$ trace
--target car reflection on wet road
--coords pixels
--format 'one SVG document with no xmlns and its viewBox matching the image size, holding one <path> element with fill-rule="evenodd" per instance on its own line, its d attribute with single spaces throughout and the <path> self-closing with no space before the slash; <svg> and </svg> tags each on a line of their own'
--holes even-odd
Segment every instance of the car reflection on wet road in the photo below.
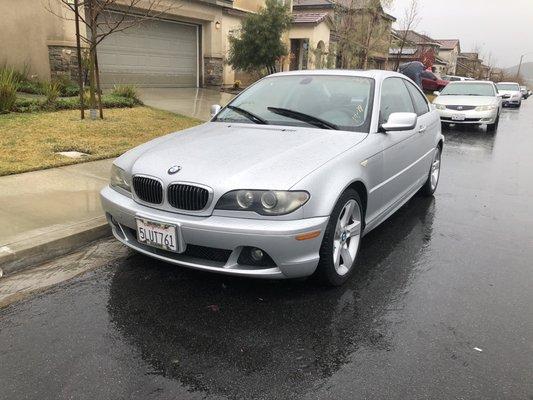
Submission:
<svg viewBox="0 0 533 400">
<path fill-rule="evenodd" d="M 416 197 L 380 227 L 365 237 L 356 272 L 346 286 L 333 289 L 319 288 L 306 281 L 260 281 L 207 274 L 176 267 L 132 253 L 125 257 L 0 311 L 0 398 L 13 399 L 94 399 L 204 399 L 387 399 L 444 398 L 523 399 L 533 397 L 533 205 L 533 101 L 524 103 L 521 110 L 505 110 L 497 133 L 491 134 L 482 129 L 452 129 L 445 132 L 446 139 L 441 182 L 434 199 Z"/>
</svg>

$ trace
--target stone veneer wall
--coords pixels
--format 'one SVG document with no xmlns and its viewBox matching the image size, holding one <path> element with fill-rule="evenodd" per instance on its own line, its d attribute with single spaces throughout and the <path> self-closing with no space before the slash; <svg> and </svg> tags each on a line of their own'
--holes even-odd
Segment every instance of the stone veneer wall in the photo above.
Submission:
<svg viewBox="0 0 533 400">
<path fill-rule="evenodd" d="M 204 86 L 221 86 L 223 83 L 223 59 L 220 57 L 207 57 L 207 55 L 204 59 Z"/>
<path fill-rule="evenodd" d="M 78 64 L 76 47 L 66 46 L 54 46 L 50 45 L 48 47 L 50 66 L 51 77 L 53 78 L 59 76 L 65 76 L 76 82 L 78 78 Z"/>
</svg>

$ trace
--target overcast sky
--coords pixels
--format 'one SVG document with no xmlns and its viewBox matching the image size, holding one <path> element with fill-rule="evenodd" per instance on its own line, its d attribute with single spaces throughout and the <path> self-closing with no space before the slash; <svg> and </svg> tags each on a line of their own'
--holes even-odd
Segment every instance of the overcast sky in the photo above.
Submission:
<svg viewBox="0 0 533 400">
<path fill-rule="evenodd" d="M 501 67 L 508 67 L 518 64 L 521 54 L 532 52 L 524 58 L 524 62 L 533 62 L 533 0 L 418 0 L 421 8 L 420 15 L 422 19 L 415 30 L 427 34 L 435 39 L 460 39 L 462 51 L 470 51 L 477 44 L 483 48 L 482 53 L 487 54 L 491 52 L 496 61 L 495 65 Z M 409 4 L 411 0 L 395 0 L 390 13 L 399 19 L 403 14 L 404 10 Z"/>
</svg>

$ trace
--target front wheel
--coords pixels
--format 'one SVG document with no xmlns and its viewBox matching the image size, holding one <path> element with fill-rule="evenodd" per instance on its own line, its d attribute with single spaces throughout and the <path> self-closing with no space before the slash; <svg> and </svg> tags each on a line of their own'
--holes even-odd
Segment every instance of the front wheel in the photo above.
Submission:
<svg viewBox="0 0 533 400">
<path fill-rule="evenodd" d="M 495 122 L 492 124 L 488 124 L 487 127 L 487 131 L 490 132 L 495 132 L 497 130 L 499 123 L 499 118 L 500 120 L 499 114 L 496 118 Z"/>
<path fill-rule="evenodd" d="M 441 158 L 441 149 L 438 145 L 435 150 L 433 159 L 431 165 L 427 180 L 422 187 L 420 191 L 422 195 L 428 196 L 432 196 L 436 190 L 439 180 L 440 176 Z"/>
<path fill-rule="evenodd" d="M 363 217 L 363 212 L 362 203 L 358 194 L 354 189 L 349 188 L 343 193 L 335 206 L 328 222 L 320 250 L 320 261 L 314 276 L 321 283 L 330 286 L 339 286 L 346 282 L 353 271 L 353 267 L 357 258 L 362 233 Z"/>
</svg>

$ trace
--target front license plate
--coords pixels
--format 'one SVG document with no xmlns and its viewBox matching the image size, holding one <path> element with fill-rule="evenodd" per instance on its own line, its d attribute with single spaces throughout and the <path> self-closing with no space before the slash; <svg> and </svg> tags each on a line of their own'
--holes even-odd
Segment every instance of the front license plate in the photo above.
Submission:
<svg viewBox="0 0 533 400">
<path fill-rule="evenodd" d="M 459 121 L 464 121 L 466 117 L 465 116 L 464 114 L 456 114 L 452 115 L 452 120 Z"/>
<path fill-rule="evenodd" d="M 137 226 L 137 239 L 139 243 L 166 250 L 176 252 L 178 251 L 177 242 L 177 229 L 175 225 L 143 219 L 144 218 L 136 218 Z"/>
</svg>

